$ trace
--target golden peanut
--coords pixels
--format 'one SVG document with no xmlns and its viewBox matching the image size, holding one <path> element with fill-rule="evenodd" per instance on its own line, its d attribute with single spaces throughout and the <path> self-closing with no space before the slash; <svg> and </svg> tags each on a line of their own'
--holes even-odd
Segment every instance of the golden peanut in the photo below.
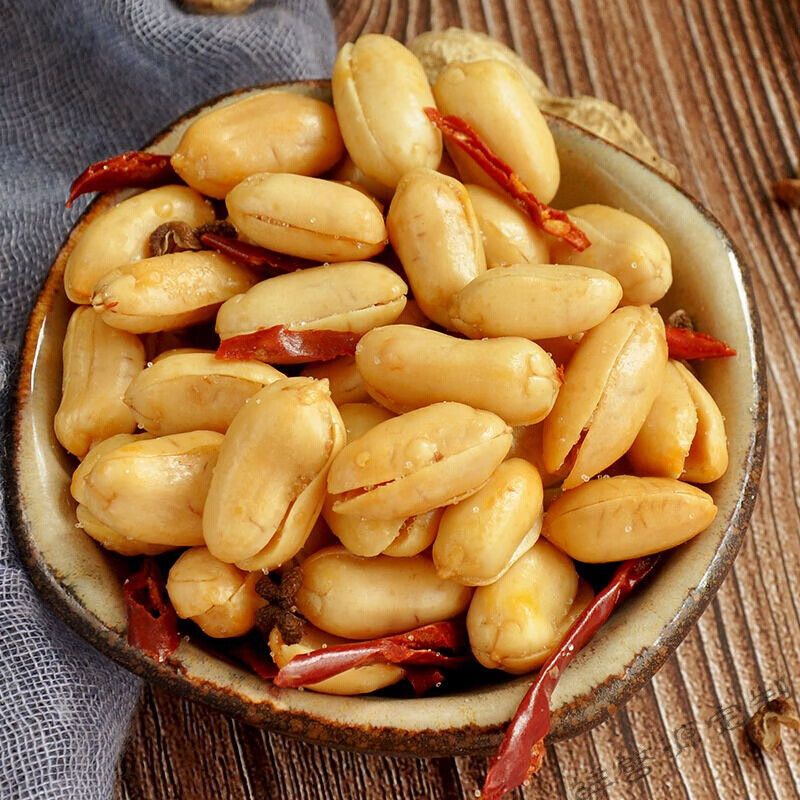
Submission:
<svg viewBox="0 0 800 800">
<path fill-rule="evenodd" d="M 587 604 L 586 591 L 580 592 L 579 578 L 570 558 L 541 538 L 496 583 L 476 589 L 467 616 L 467 629 L 473 655 L 483 666 L 521 675 L 541 665 L 560 642 L 566 618 L 575 617 L 574 608 L 576 602 Z"/>
<path fill-rule="evenodd" d="M 478 222 L 466 190 L 458 181 L 430 170 L 417 170 L 404 176 L 398 185 L 387 216 L 387 226 L 390 240 L 404 268 L 416 300 L 426 317 L 445 327 L 452 327 L 448 311 L 456 294 L 474 279 L 487 270 Z"/>
<path fill-rule="evenodd" d="M 171 567 L 166 584 L 167 591 L 171 602 L 178 616 L 184 619 L 191 619 L 208 635 L 215 638 L 226 638 L 244 635 L 255 626 L 257 610 L 265 603 L 255 591 L 255 584 L 261 574 L 244 572 L 213 557 L 206 547 L 194 547 L 184 552 Z"/>
<path fill-rule="evenodd" d="M 379 424 L 396 416 L 386 409 L 372 402 L 357 402 L 344 404 L 339 407 L 346 433 L 346 439 L 348 443 L 354 441 Z"/>
<path fill-rule="evenodd" d="M 333 508 L 335 498 L 328 494 L 322 511 L 323 517 L 339 541 L 353 554 L 366 557 L 376 556 L 382 553 L 395 556 L 406 555 L 414 555 L 426 549 L 433 541 L 436 535 L 441 510 L 439 509 L 407 518 L 391 519 L 372 519 L 337 513 Z"/>
<path fill-rule="evenodd" d="M 328 490 L 334 497 L 333 509 L 339 513 L 381 519 L 403 519 L 454 503 L 480 488 L 504 458 L 511 444 L 511 431 L 500 418 L 489 412 L 477 410 L 459 403 L 437 403 L 383 422 L 343 449 L 332 465 L 328 479 Z"/>
<path fill-rule="evenodd" d="M 371 196 L 387 204 L 391 199 L 394 192 L 394 187 L 387 187 L 364 173 L 353 161 L 350 155 L 346 154 L 342 160 L 329 175 L 331 179 L 350 184 L 361 188 Z"/>
<path fill-rule="evenodd" d="M 542 536 L 574 559 L 589 563 L 601 563 L 625 560 L 659 552 L 676 546 L 692 538 L 710 525 L 717 512 L 713 499 L 695 486 L 669 478 L 643 478 L 625 475 L 590 481 L 562 494 L 548 509 L 545 515 Z"/>
<path fill-rule="evenodd" d="M 532 424 L 542 420 L 550 412 L 560 386 L 555 364 L 539 346 L 526 339 L 511 337 L 474 341 L 466 340 L 428 329 L 406 325 L 391 325 L 374 329 L 361 338 L 356 351 L 356 364 L 368 391 L 374 399 L 391 410 L 400 413 L 441 401 L 455 401 L 494 412 L 510 425 Z"/>
<path fill-rule="evenodd" d="M 431 327 L 432 323 L 430 319 L 424 315 L 418 304 L 414 299 L 408 299 L 404 308 L 400 315 L 395 322 L 397 324 L 414 325 L 420 327 L 427 328 Z"/>
<path fill-rule="evenodd" d="M 667 361 L 667 350 L 663 321 L 656 310 L 645 306 L 629 306 L 614 312 L 609 318 L 586 334 L 566 370 L 564 381 L 551 414 L 545 420 L 543 432 L 543 452 L 545 465 L 550 472 L 558 472 L 572 450 L 576 449 L 575 460 L 563 484 L 567 490 L 598 474 L 626 453 L 637 436 L 660 390 Z"/>
<path fill-rule="evenodd" d="M 354 188 L 336 182 L 292 174 L 255 174 L 239 184 L 227 195 L 226 200 L 230 220 L 242 234 L 257 244 L 275 251 L 322 262 L 334 262 L 367 259 L 383 250 L 387 242 L 387 234 L 382 213 L 369 196 Z"/>
<path fill-rule="evenodd" d="M 355 358 L 351 356 L 344 356 L 333 360 L 310 365 L 303 368 L 301 374 L 305 376 L 328 380 L 332 400 L 339 406 L 344 404 L 365 403 L 371 399 L 355 363 Z"/>
<path fill-rule="evenodd" d="M 550 247 L 551 237 L 533 224 L 532 220 L 506 195 L 501 195 L 478 184 L 467 184 L 466 186 L 481 232 L 486 263 L 488 269 L 503 265 L 523 263 L 545 264 L 550 262 Z M 555 263 L 571 263 L 558 261 Z"/>
<path fill-rule="evenodd" d="M 556 364 L 566 366 L 571 359 L 584 335 L 583 333 L 579 333 L 568 336 L 541 339 L 536 342 L 549 354 Z"/>
<path fill-rule="evenodd" d="M 294 600 L 300 613 L 318 628 L 334 635 L 352 639 L 367 639 L 399 633 L 433 622 L 449 619 L 463 612 L 469 603 L 473 591 L 455 582 L 439 578 L 430 559 L 424 556 L 409 558 L 392 558 L 384 556 L 365 558 L 351 554 L 342 547 L 332 547 L 318 552 L 303 563 L 303 583 Z"/>
<path fill-rule="evenodd" d="M 690 392 L 679 368 L 679 362 L 670 360 L 666 367 L 661 391 L 656 398 L 646 419 L 627 455 L 630 464 L 639 475 L 658 477 L 680 478 L 684 471 L 684 466 L 698 427 L 698 417 Z"/>
<path fill-rule="evenodd" d="M 149 358 L 148 368 L 152 365 L 156 364 L 165 359 L 175 355 L 199 354 L 214 355 L 215 351 L 213 350 L 196 347 L 175 347 L 175 348 L 164 350 L 160 352 L 150 360 Z"/>
<path fill-rule="evenodd" d="M 517 458 L 525 459 L 536 469 L 540 476 L 544 489 L 559 485 L 562 481 L 566 473 L 559 472 L 550 473 L 544 464 L 543 451 L 543 422 L 539 424 L 516 427 L 512 429 L 513 442 L 506 459 Z"/>
<path fill-rule="evenodd" d="M 407 557 L 414 556 L 424 551 L 434 543 L 444 509 L 440 508 L 429 512 L 411 517 L 405 520 L 401 526 L 397 535 L 390 545 L 383 550 L 383 554 L 392 557 Z"/>
<path fill-rule="evenodd" d="M 307 685 L 305 688 L 327 694 L 350 696 L 372 692 L 398 682 L 405 676 L 405 670 L 399 666 L 384 664 L 377 664 L 348 670 L 340 674 L 317 683 Z M 347 643 L 349 641 L 324 632 L 307 623 L 303 627 L 302 638 L 297 644 L 286 645 L 277 627 L 273 629 L 269 637 L 270 652 L 275 663 L 279 668 L 283 668 L 296 656 L 317 650 Z"/>
<path fill-rule="evenodd" d="M 98 520 L 85 505 L 79 504 L 76 509 L 76 515 L 79 527 L 89 536 L 100 544 L 104 549 L 112 551 L 124 556 L 150 555 L 155 556 L 174 548 L 170 545 L 159 545 L 147 543 L 123 536 Z"/>
<path fill-rule="evenodd" d="M 518 264 L 493 269 L 476 278 L 454 298 L 450 311 L 453 327 L 471 338 L 518 336 L 533 339 L 567 336 L 592 328 L 608 317 L 618 304 L 623 291 L 616 279 L 604 272 L 588 268 L 557 265 Z"/>
<path fill-rule="evenodd" d="M 98 281 L 113 270 L 147 257 L 149 253 L 149 237 L 155 229 L 166 222 L 183 221 L 195 228 L 211 222 L 216 218 L 211 204 L 198 193 L 188 187 L 171 185 L 146 191 L 128 198 L 96 218 L 84 229 L 70 254 L 65 267 L 64 282 L 68 298 L 75 303 L 90 303 L 93 290 Z"/>
<path fill-rule="evenodd" d="M 119 268 L 105 275 L 94 288 L 91 303 L 107 325 L 135 333 L 142 333 L 168 330 L 196 324 L 213 318 L 219 306 L 226 300 L 250 288 L 257 280 L 252 274 L 221 254 L 208 251 L 186 251 L 142 260 Z"/>
<path fill-rule="evenodd" d="M 590 204 L 571 209 L 568 213 L 573 222 L 581 228 L 591 241 L 591 246 L 580 252 L 562 240 L 555 241 L 550 250 L 550 258 L 557 263 L 585 266 L 603 270 L 617 278 L 623 289 L 622 305 L 653 305 L 664 296 L 672 284 L 671 254 L 665 241 L 653 228 L 642 220 L 619 209 L 597 204 Z"/>
<path fill-rule="evenodd" d="M 216 359 L 213 353 L 201 352 L 174 352 L 161 355 L 150 367 L 139 373 L 129 386 L 125 396 L 125 401 L 140 427 L 158 435 L 197 430 L 211 430 L 224 433 L 232 420 L 248 399 L 265 386 L 286 376 L 268 365 L 253 361 L 236 361 Z"/>
<path fill-rule="evenodd" d="M 326 475 L 331 461 L 344 444 L 344 428 L 338 411 L 330 398 L 326 382 L 307 378 L 289 378 L 269 385 L 250 398 L 229 427 L 209 491 L 203 521 L 203 529 L 207 546 L 214 557 L 249 570 L 272 569 L 294 556 L 307 539 L 320 511 L 324 499 Z"/>
<path fill-rule="evenodd" d="M 273 277 L 256 284 L 250 291 L 232 298 L 221 307 L 216 322 L 217 333 L 223 339 L 282 324 L 292 330 L 312 329 L 363 332 L 395 320 L 405 305 L 406 284 L 389 267 L 369 262 L 345 262 L 336 265 L 315 267 Z"/>
<path fill-rule="evenodd" d="M 110 437 L 92 446 L 73 474 L 70 486 L 70 493 L 77 502 L 81 504 L 85 503 L 86 489 L 86 481 L 93 468 L 104 456 L 125 444 L 152 439 L 152 434 L 143 433 L 141 434 L 118 434 Z"/>
<path fill-rule="evenodd" d="M 676 367 L 684 379 L 694 405 L 697 417 L 696 433 L 684 464 L 684 470 L 681 476 L 682 480 L 698 483 L 710 483 L 720 478 L 726 472 L 728 465 L 728 450 L 723 416 L 719 408 L 711 395 L 689 369 L 680 362 L 676 362 Z"/>
<path fill-rule="evenodd" d="M 441 135 L 425 114 L 424 109 L 435 105 L 432 93 L 423 69 L 416 57 L 400 43 L 388 36 L 377 34 L 360 36 L 354 44 L 345 44 L 340 50 L 334 65 L 332 77 L 333 102 L 347 151 L 356 165 L 369 177 L 390 188 L 395 188 L 404 174 L 420 167 L 435 169 L 440 162 L 442 151 Z"/>
<path fill-rule="evenodd" d="M 251 175 L 264 172 L 282 172 L 306 175 L 319 175 L 332 167 L 343 155 L 343 144 L 334 111 L 327 103 L 292 92 L 268 91 L 224 106 L 202 115 L 186 130 L 171 159 L 173 168 L 191 186 L 211 197 L 224 198 L 233 187 Z"/>
<path fill-rule="evenodd" d="M 541 528 L 543 490 L 541 479 L 536 469 L 524 459 L 510 459 L 501 464 L 482 488 L 466 499 L 446 509 L 441 520 L 432 553 L 438 576 L 471 586 L 483 586 L 498 580 L 538 539 Z"/>
<path fill-rule="evenodd" d="M 79 307 L 73 313 L 68 324 L 63 346 L 62 396 L 54 421 L 56 437 L 65 449 L 82 459 L 94 444 L 117 434 L 134 432 L 136 425 L 133 415 L 123 401 L 123 397 L 132 379 L 144 369 L 145 359 L 144 347 L 135 335 L 107 326 L 90 307 Z"/>
<path fill-rule="evenodd" d="M 139 436 L 126 440 L 109 441 L 108 447 L 99 446 L 91 451 L 73 478 L 72 495 L 101 522 L 121 535 L 144 543 L 175 546 L 194 546 L 203 544 L 202 515 L 208 489 L 223 439 L 221 434 L 209 431 L 197 431 L 156 438 Z"/>
<path fill-rule="evenodd" d="M 560 178 L 560 169 L 554 141 L 546 122 L 517 71 L 503 62 L 488 59 L 468 63 L 454 62 L 447 65 L 437 78 L 433 90 L 439 110 L 446 115 L 456 115 L 466 120 L 489 147 L 516 172 L 526 186 L 541 202 L 549 203 L 556 194 Z M 497 185 L 459 147 L 448 144 L 448 151 L 457 165 L 462 180 L 497 190 Z"/>
<path fill-rule="evenodd" d="M 334 497 L 327 494 L 322 514 L 332 531 L 346 548 L 354 554 L 369 557 L 384 553 L 388 555 L 405 556 L 415 555 L 428 547 L 435 537 L 441 510 L 437 510 L 405 519 L 378 520 L 336 513 L 333 509 Z M 347 435 L 347 443 L 352 442 L 380 423 L 395 416 L 387 410 L 371 403 L 351 403 L 340 406 L 340 410 Z"/>
<path fill-rule="evenodd" d="M 373 520 L 354 516 L 339 514 L 333 510 L 334 497 L 327 495 L 322 510 L 322 515 L 332 532 L 349 551 L 355 554 L 369 557 L 379 554 L 396 539 L 406 520 Z M 372 403 L 348 403 L 339 408 L 346 431 L 346 442 L 352 442 L 380 423 L 394 416 L 391 412 Z"/>
</svg>

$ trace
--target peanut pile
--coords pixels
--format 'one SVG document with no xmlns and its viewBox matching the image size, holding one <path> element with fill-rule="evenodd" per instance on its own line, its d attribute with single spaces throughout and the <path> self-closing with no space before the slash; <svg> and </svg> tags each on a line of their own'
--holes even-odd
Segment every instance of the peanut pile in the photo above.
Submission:
<svg viewBox="0 0 800 800">
<path fill-rule="evenodd" d="M 690 368 L 669 356 L 664 321 L 654 306 L 672 285 L 670 250 L 656 229 L 622 210 L 594 204 L 567 210 L 591 244 L 583 250 L 540 228 L 463 150 L 444 141 L 425 108 L 465 120 L 543 204 L 555 197 L 561 172 L 553 137 L 520 76 L 501 60 L 449 64 L 431 87 L 416 56 L 386 35 L 367 35 L 341 49 L 332 74 L 333 105 L 289 91 L 267 90 L 204 113 L 188 127 L 170 160 L 184 183 L 149 189 L 124 200 L 87 225 L 65 265 L 65 288 L 75 308 L 64 341 L 63 397 L 54 421 L 57 439 L 79 461 L 71 486 L 80 527 L 105 548 L 130 557 L 186 548 L 170 569 L 166 590 L 177 613 L 213 637 L 238 637 L 252 630 L 264 601 L 255 588 L 262 575 L 303 569 L 292 607 L 303 620 L 298 636 L 272 627 L 268 645 L 279 668 L 298 655 L 342 642 L 386 636 L 465 614 L 471 652 L 483 666 L 520 674 L 540 667 L 594 594 L 573 563 L 616 562 L 673 548 L 707 528 L 717 512 L 711 496 L 692 484 L 714 482 L 728 469 L 723 415 Z M 213 321 L 222 348 L 278 327 L 301 337 L 314 332 L 348 332 L 360 338 L 353 354 L 331 359 L 280 351 L 268 363 L 196 347 L 195 332 Z M 192 232 L 219 223 L 212 199 L 225 201 L 225 215 L 239 241 L 312 263 L 302 269 L 266 278 L 231 257 L 201 246 Z M 403 679 L 403 666 L 382 664 L 351 670 L 309 688 L 336 694 L 368 693 Z M 193 245 L 153 253 L 154 232 L 166 223 L 183 223 Z"/>
</svg>

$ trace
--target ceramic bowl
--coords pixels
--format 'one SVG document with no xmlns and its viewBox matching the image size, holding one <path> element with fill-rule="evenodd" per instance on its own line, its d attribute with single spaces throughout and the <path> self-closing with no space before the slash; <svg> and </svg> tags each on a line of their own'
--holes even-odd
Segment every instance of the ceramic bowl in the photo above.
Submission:
<svg viewBox="0 0 800 800">
<path fill-rule="evenodd" d="M 18 547 L 39 591 L 63 619 L 98 649 L 146 680 L 259 726 L 318 743 L 357 750 L 427 756 L 488 753 L 498 744 L 501 732 L 532 680 L 528 675 L 446 696 L 406 699 L 379 697 L 339 697 L 278 688 L 184 640 L 168 663 L 158 664 L 127 644 L 119 558 L 105 552 L 75 526 L 74 504 L 67 489 L 75 464 L 53 437 L 53 417 L 60 398 L 61 346 L 71 307 L 62 289 L 65 260 L 84 227 L 123 195 L 101 196 L 80 220 L 59 252 L 30 319 L 17 387 L 10 472 Z M 625 209 L 652 224 L 665 238 L 673 254 L 675 282 L 661 309 L 687 308 L 701 330 L 712 332 L 738 349 L 738 357 L 700 364 L 699 373 L 726 416 L 731 462 L 726 476 L 708 488 L 720 510 L 712 526 L 688 543 L 670 552 L 648 584 L 623 605 L 567 670 L 554 695 L 553 741 L 583 733 L 613 713 L 649 680 L 690 629 L 718 589 L 742 543 L 754 501 L 763 458 L 766 418 L 765 364 L 759 324 L 749 274 L 733 244 L 714 218 L 689 196 L 630 155 L 575 126 L 555 118 L 549 120 L 558 148 L 562 171 L 561 188 L 553 205 L 565 208 L 593 201 Z M 188 123 L 201 113 L 266 87 L 258 87 L 214 100 L 185 116 L 153 141 L 152 151 L 171 153 Z M 329 82 L 301 82 L 279 88 L 330 100 Z"/>
</svg>

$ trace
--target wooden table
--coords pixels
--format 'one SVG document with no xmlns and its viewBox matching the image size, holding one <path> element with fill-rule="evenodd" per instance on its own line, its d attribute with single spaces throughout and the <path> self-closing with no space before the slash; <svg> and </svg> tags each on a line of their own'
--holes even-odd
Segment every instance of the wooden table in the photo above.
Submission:
<svg viewBox="0 0 800 800">
<path fill-rule="evenodd" d="M 782 750 L 767 759 L 749 748 L 740 724 L 767 697 L 781 691 L 800 696 L 800 334 L 800 212 L 781 209 L 768 196 L 771 181 L 800 171 L 800 4 L 791 0 L 446 0 L 332 0 L 341 43 L 366 32 L 387 32 L 403 41 L 425 30 L 457 26 L 485 31 L 514 47 L 558 94 L 597 94 L 631 111 L 659 149 L 681 169 L 684 186 L 718 216 L 751 264 L 766 337 L 771 406 L 768 458 L 751 530 L 733 571 L 698 625 L 647 687 L 615 716 L 586 736 L 554 746 L 536 783 L 516 798 L 660 798 L 790 800 L 800 796 L 800 732 L 787 732 Z M 116 800 L 286 799 L 473 798 L 487 764 L 479 758 L 418 760 L 347 754 L 306 745 L 244 726 L 208 709 L 149 688 L 145 693 L 122 764 Z"/>
</svg>

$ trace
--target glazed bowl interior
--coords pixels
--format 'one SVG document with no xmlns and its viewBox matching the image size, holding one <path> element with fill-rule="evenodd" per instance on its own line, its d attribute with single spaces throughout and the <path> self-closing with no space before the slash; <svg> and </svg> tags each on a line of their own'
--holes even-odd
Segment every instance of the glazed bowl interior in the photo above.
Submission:
<svg viewBox="0 0 800 800">
<path fill-rule="evenodd" d="M 75 526 L 75 505 L 68 491 L 74 463 L 54 439 L 53 419 L 60 397 L 61 347 L 71 307 L 63 291 L 63 268 L 69 252 L 86 223 L 125 195 L 102 196 L 78 223 L 58 255 L 31 318 L 19 378 L 14 419 L 14 453 L 11 470 L 19 549 L 40 591 L 64 619 L 95 646 L 131 670 L 174 691 L 258 725 L 315 742 L 362 750 L 429 756 L 490 752 L 530 683 L 529 675 L 449 695 L 412 699 L 377 697 L 342 697 L 279 689 L 184 639 L 169 663 L 160 665 L 127 644 L 119 558 L 104 551 Z M 720 510 L 711 528 L 668 554 L 650 582 L 624 604 L 566 671 L 553 697 L 553 739 L 566 738 L 587 730 L 625 702 L 658 668 L 686 634 L 718 588 L 740 546 L 753 505 L 763 455 L 766 415 L 764 364 L 759 325 L 748 274 L 732 244 L 717 222 L 681 190 L 623 151 L 562 120 L 549 119 L 561 160 L 561 188 L 553 205 L 565 208 L 594 201 L 622 208 L 651 223 L 665 238 L 673 255 L 674 286 L 661 304 L 663 312 L 686 308 L 699 327 L 729 342 L 739 352 L 736 358 L 703 363 L 698 371 L 727 419 L 730 459 L 728 474 L 708 488 Z M 188 123 L 199 114 L 261 88 L 218 99 L 188 114 L 153 142 L 153 151 L 171 153 Z M 328 82 L 305 82 L 275 87 L 330 100 Z"/>
</svg>

